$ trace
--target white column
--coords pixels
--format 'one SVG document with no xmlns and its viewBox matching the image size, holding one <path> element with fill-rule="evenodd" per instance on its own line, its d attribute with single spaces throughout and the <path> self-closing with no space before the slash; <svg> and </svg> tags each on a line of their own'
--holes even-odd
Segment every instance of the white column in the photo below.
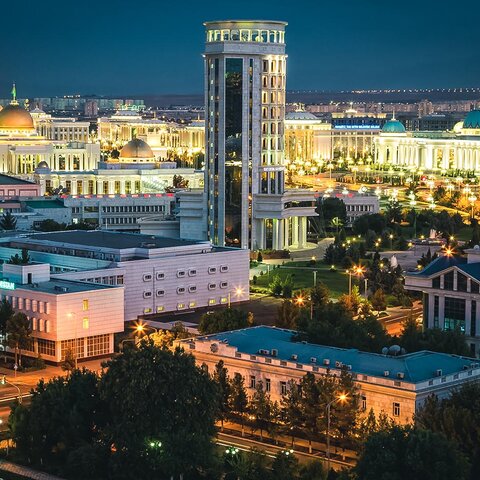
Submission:
<svg viewBox="0 0 480 480">
<path fill-rule="evenodd" d="M 298 217 L 292 217 L 292 241 L 293 245 L 298 246 L 299 240 L 299 226 Z"/>
<path fill-rule="evenodd" d="M 306 240 L 306 217 L 299 217 L 299 241 L 298 248 L 301 249 L 305 248 Z"/>
<path fill-rule="evenodd" d="M 465 335 L 469 336 L 471 333 L 471 306 L 472 308 L 471 300 L 465 300 Z"/>
</svg>

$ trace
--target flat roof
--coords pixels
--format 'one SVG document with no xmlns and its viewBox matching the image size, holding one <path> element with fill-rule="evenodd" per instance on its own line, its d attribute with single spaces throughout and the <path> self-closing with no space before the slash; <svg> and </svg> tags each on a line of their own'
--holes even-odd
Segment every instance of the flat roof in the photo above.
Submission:
<svg viewBox="0 0 480 480">
<path fill-rule="evenodd" d="M 27 200 L 24 202 L 28 207 L 36 209 L 43 209 L 64 208 L 68 208 L 59 200 L 55 199 L 53 200 Z"/>
<path fill-rule="evenodd" d="M 393 357 L 375 353 L 363 352 L 356 349 L 344 349 L 335 347 L 292 341 L 295 331 L 265 326 L 259 326 L 199 337 L 195 340 L 210 340 L 227 341 L 229 346 L 237 347 L 238 352 L 257 356 L 260 349 L 267 350 L 277 349 L 278 353 L 275 358 L 298 363 L 312 365 L 311 358 L 315 356 L 317 360 L 316 364 L 322 368 L 324 359 L 330 359 L 330 368 L 334 368 L 336 360 L 352 367 L 352 372 L 379 377 L 397 379 L 397 373 L 404 373 L 403 382 L 418 383 L 436 377 L 436 370 L 442 370 L 442 376 L 462 371 L 467 365 L 470 369 L 472 363 L 477 361 L 476 359 L 454 355 L 427 351 L 421 351 Z M 389 371 L 389 377 L 384 377 L 384 371 Z M 296 359 L 292 361 L 292 355 L 297 355 Z"/>
<path fill-rule="evenodd" d="M 96 247 L 123 250 L 121 249 L 142 248 L 147 249 L 166 248 L 197 245 L 203 243 L 199 241 L 193 241 L 174 239 L 142 234 L 109 231 L 89 230 L 72 230 L 68 231 L 51 232 L 31 234 L 28 237 L 35 240 L 45 241 L 82 246 Z"/>
<path fill-rule="evenodd" d="M 15 290 L 26 290 L 58 295 L 85 292 L 95 290 L 102 290 L 112 288 L 121 288 L 121 286 L 116 286 L 104 285 L 93 283 L 55 279 L 51 279 L 50 281 L 42 282 L 31 284 L 15 284 Z"/>
<path fill-rule="evenodd" d="M 26 185 L 24 184 L 31 185 L 36 185 L 35 183 L 14 177 L 2 174 L 0 174 L 0 185 L 13 185 L 17 184 Z"/>
</svg>

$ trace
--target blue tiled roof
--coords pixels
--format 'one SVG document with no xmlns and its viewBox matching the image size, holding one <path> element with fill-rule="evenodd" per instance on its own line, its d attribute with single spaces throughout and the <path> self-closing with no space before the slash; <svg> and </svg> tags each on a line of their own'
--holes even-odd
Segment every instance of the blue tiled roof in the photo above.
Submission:
<svg viewBox="0 0 480 480">
<path fill-rule="evenodd" d="M 463 128 L 466 129 L 479 129 L 480 127 L 480 110 L 474 110 L 470 112 L 469 112 L 465 119 L 463 123 Z"/>
<path fill-rule="evenodd" d="M 420 276 L 429 277 L 445 270 L 451 267 L 455 267 L 479 281 L 480 281 L 480 262 L 467 263 L 467 259 L 464 257 L 453 257 L 441 256 L 433 261 L 421 271 L 407 274 L 410 276 Z"/>
<path fill-rule="evenodd" d="M 399 121 L 395 119 L 394 119 L 387 121 L 384 125 L 381 132 L 388 133 L 405 133 L 406 130 L 403 124 Z"/>
<path fill-rule="evenodd" d="M 220 333 L 199 338 L 222 341 L 227 341 L 229 345 L 237 348 L 238 352 L 256 356 L 260 350 L 278 349 L 277 359 L 292 361 L 292 355 L 297 355 L 296 363 L 307 364 L 311 365 L 311 358 L 315 357 L 319 366 L 323 365 L 323 359 L 330 359 L 330 368 L 335 367 L 336 360 L 352 367 L 353 373 L 382 377 L 387 369 L 390 373 L 389 378 L 397 378 L 397 373 L 404 373 L 404 381 L 414 383 L 422 382 L 435 377 L 437 369 L 442 369 L 443 376 L 462 371 L 465 366 L 470 366 L 475 359 L 446 354 L 427 351 L 422 351 L 395 357 L 372 353 L 362 352 L 355 349 L 344 349 L 333 347 L 292 341 L 292 337 L 297 332 L 265 326 L 260 326 L 239 330 Z"/>
<path fill-rule="evenodd" d="M 462 257 L 444 256 L 440 256 L 429 264 L 423 270 L 410 274 L 416 276 L 427 276 L 427 277 L 440 272 L 453 266 L 458 266 L 460 269 L 463 264 L 466 264 L 466 258 Z"/>
</svg>

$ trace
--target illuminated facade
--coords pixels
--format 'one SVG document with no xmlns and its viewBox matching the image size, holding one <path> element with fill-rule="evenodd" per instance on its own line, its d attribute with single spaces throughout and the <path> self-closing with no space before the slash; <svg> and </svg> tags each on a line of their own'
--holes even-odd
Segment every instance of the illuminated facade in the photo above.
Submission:
<svg viewBox="0 0 480 480">
<path fill-rule="evenodd" d="M 444 171 L 455 170 L 478 171 L 480 167 L 480 110 L 474 110 L 469 113 L 463 122 L 456 126 L 452 132 L 407 132 L 401 122 L 394 119 L 386 123 L 381 133 L 375 140 L 375 161 L 381 164 L 389 164 L 420 169 L 430 171 Z"/>
<path fill-rule="evenodd" d="M 100 157 L 100 145 L 85 139 L 85 129 L 82 125 L 74 130 L 64 131 L 54 126 L 54 122 L 49 120 L 39 120 L 40 113 L 36 112 L 33 116 L 14 101 L 0 111 L 0 172 L 20 176 L 25 179 L 31 179 L 34 172 L 38 165 L 44 163 L 51 169 L 65 172 L 91 170 L 97 167 Z M 59 139 L 52 139 L 40 135 L 36 128 L 34 117 L 36 114 L 39 127 L 50 136 L 58 135 Z"/>
<path fill-rule="evenodd" d="M 231 244 L 242 248 L 260 249 L 269 248 L 281 249 L 292 247 L 302 248 L 306 247 L 306 221 L 308 216 L 314 215 L 313 196 L 310 192 L 299 190 L 285 191 L 285 167 L 284 163 L 286 58 L 285 51 L 285 23 L 273 21 L 224 21 L 226 22 L 206 22 L 205 71 L 206 138 L 205 189 L 207 199 L 208 237 L 217 245 Z"/>
<path fill-rule="evenodd" d="M 122 110 L 109 117 L 98 118 L 98 137 L 103 147 L 112 146 L 119 148 L 136 137 L 148 143 L 157 159 L 164 160 L 179 156 L 191 157 L 197 154 L 203 154 L 205 146 L 204 135 L 204 122 L 199 120 L 186 124 L 167 122 L 156 119 L 143 119 L 138 112 L 131 110 Z"/>
</svg>

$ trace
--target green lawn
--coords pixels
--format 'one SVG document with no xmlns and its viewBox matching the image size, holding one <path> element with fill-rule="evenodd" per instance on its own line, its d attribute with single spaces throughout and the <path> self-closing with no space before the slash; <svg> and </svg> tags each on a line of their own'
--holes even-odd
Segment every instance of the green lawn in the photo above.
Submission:
<svg viewBox="0 0 480 480">
<path fill-rule="evenodd" d="M 322 282 L 326 284 L 330 290 L 333 298 L 337 298 L 342 294 L 348 292 L 348 275 L 342 270 L 330 271 L 330 267 L 322 264 L 318 264 L 314 267 L 310 266 L 308 262 L 289 262 L 288 264 L 272 271 L 267 275 L 258 276 L 256 286 L 259 287 L 267 288 L 275 275 L 279 275 L 282 280 L 291 274 L 294 285 L 294 290 L 306 289 L 313 286 L 314 276 L 314 270 L 317 270 L 317 282 Z"/>
</svg>

